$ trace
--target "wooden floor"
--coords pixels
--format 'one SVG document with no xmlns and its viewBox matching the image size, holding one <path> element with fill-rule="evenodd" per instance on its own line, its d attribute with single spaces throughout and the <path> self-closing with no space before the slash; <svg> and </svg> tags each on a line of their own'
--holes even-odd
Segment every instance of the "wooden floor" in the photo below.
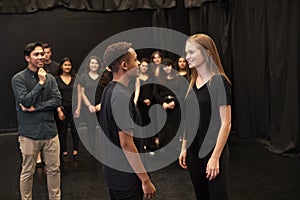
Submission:
<svg viewBox="0 0 300 200">
<path fill-rule="evenodd" d="M 230 157 L 230 191 L 232 200 L 296 200 L 300 199 L 300 158 L 285 157 L 273 154 L 267 151 L 262 144 L 254 140 L 237 138 L 233 135 L 229 137 Z M 89 155 L 89 154 L 81 144 L 80 149 L 80 161 L 74 161 L 70 158 L 70 162 L 63 163 L 61 167 L 62 172 L 61 175 L 62 185 L 61 187 L 63 200 L 104 200 L 109 199 L 107 189 L 103 181 L 101 166 L 99 162 Z M 19 185 L 19 175 L 21 167 L 21 156 L 18 147 L 17 138 L 17 134 L 0 134 L 0 154 L 1 158 L 0 173 L 0 200 L 20 200 Z M 156 200 L 191 200 L 195 199 L 192 186 L 188 172 L 180 168 L 176 161 L 174 163 L 163 169 L 151 173 L 152 179 L 157 188 L 157 195 Z M 33 200 L 47 200 L 47 192 L 45 170 L 42 168 L 38 168 L 34 177 Z"/>
</svg>

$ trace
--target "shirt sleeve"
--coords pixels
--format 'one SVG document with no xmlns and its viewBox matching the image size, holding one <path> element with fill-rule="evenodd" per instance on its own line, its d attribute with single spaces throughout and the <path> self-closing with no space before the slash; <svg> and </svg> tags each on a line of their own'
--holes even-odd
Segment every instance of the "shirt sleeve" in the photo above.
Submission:
<svg viewBox="0 0 300 200">
<path fill-rule="evenodd" d="M 31 91 L 28 90 L 26 86 L 26 82 L 25 77 L 23 77 L 18 74 L 12 78 L 12 83 L 11 81 L 13 91 L 17 102 L 18 104 L 21 103 L 24 107 L 28 108 L 34 105 L 38 100 L 45 86 L 38 83 L 36 85 Z"/>
<path fill-rule="evenodd" d="M 119 131 L 123 130 L 124 131 L 133 130 L 134 126 L 134 123 L 130 113 L 132 111 L 130 107 L 130 93 L 126 91 L 118 90 L 118 85 L 116 85 L 115 89 L 112 96 L 112 110 L 113 116 L 117 125 Z"/>
<path fill-rule="evenodd" d="M 230 85 L 226 78 L 222 76 L 215 76 L 212 81 L 213 81 L 212 86 L 212 91 L 210 88 L 210 93 L 211 97 L 215 104 L 213 104 L 219 106 L 217 107 L 224 105 L 232 105 L 232 102 L 231 89 Z"/>
<path fill-rule="evenodd" d="M 47 79 L 45 85 L 45 87 L 49 87 L 49 92 L 47 100 L 46 100 L 34 105 L 36 111 L 42 111 L 53 110 L 60 106 L 62 98 L 58 88 L 58 86 L 53 76 L 49 74 L 48 76 L 47 74 Z"/>
</svg>

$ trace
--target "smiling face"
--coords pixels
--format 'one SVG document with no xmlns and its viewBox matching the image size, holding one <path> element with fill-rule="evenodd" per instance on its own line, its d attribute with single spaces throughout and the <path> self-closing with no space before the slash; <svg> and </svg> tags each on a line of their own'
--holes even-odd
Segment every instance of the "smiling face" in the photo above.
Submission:
<svg viewBox="0 0 300 200">
<path fill-rule="evenodd" d="M 69 74 L 71 72 L 72 66 L 70 61 L 65 61 L 61 67 L 62 67 L 62 71 L 65 73 Z"/>
<path fill-rule="evenodd" d="M 39 68 L 40 68 L 44 67 L 45 59 L 45 54 L 43 48 L 39 46 L 37 46 L 30 54 L 29 56 L 25 56 L 26 61 L 28 62 L 28 66 L 33 69 L 36 70 Z"/>
<path fill-rule="evenodd" d="M 203 53 L 201 51 L 196 45 L 188 41 L 186 44 L 185 50 L 186 52 L 186 59 L 188 63 L 190 69 L 191 68 L 197 68 L 203 65 L 204 63 Z"/>
<path fill-rule="evenodd" d="M 95 72 L 99 69 L 99 64 L 97 60 L 93 58 L 90 60 L 89 66 L 90 70 L 90 71 Z"/>
</svg>

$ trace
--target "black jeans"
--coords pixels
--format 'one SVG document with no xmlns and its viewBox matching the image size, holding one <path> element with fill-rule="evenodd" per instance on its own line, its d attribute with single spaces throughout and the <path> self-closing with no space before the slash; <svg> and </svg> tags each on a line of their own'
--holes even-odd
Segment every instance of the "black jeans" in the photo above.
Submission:
<svg viewBox="0 0 300 200">
<path fill-rule="evenodd" d="M 143 191 L 141 190 L 123 191 L 117 191 L 110 189 L 109 190 L 111 200 L 143 200 Z"/>
</svg>

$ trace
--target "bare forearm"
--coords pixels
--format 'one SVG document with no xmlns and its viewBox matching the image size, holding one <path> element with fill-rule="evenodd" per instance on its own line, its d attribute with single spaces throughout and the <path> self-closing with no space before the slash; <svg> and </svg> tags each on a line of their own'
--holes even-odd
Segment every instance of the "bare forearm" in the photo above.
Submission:
<svg viewBox="0 0 300 200">
<path fill-rule="evenodd" d="M 81 109 L 82 96 L 81 93 L 81 87 L 79 84 L 77 87 L 77 109 Z"/>
<path fill-rule="evenodd" d="M 148 181 L 150 180 L 148 175 L 146 171 L 139 155 L 139 153 L 137 149 L 133 140 L 133 137 L 127 133 L 123 131 L 121 131 L 120 133 L 119 131 L 121 147 L 122 148 L 127 159 L 130 165 L 139 178 L 142 182 Z"/>
<path fill-rule="evenodd" d="M 142 182 L 150 180 L 149 179 L 149 178 L 148 174 L 147 174 L 142 162 L 140 158 L 139 153 L 135 145 L 132 140 L 132 144 L 128 144 L 124 146 L 122 146 L 122 148 L 124 152 L 129 163 L 134 171 Z"/>
<path fill-rule="evenodd" d="M 221 127 L 220 132 L 218 136 L 214 150 L 211 157 L 216 158 L 218 158 L 219 159 L 221 155 L 228 138 L 230 132 L 231 124 L 229 123 L 230 124 L 225 124 Z"/>
<path fill-rule="evenodd" d="M 227 105 L 229 106 L 221 106 L 220 109 L 221 126 L 220 128 L 218 137 L 216 143 L 213 153 L 211 157 L 219 159 L 222 152 L 226 143 L 230 132 L 231 126 L 231 106 Z"/>
</svg>

